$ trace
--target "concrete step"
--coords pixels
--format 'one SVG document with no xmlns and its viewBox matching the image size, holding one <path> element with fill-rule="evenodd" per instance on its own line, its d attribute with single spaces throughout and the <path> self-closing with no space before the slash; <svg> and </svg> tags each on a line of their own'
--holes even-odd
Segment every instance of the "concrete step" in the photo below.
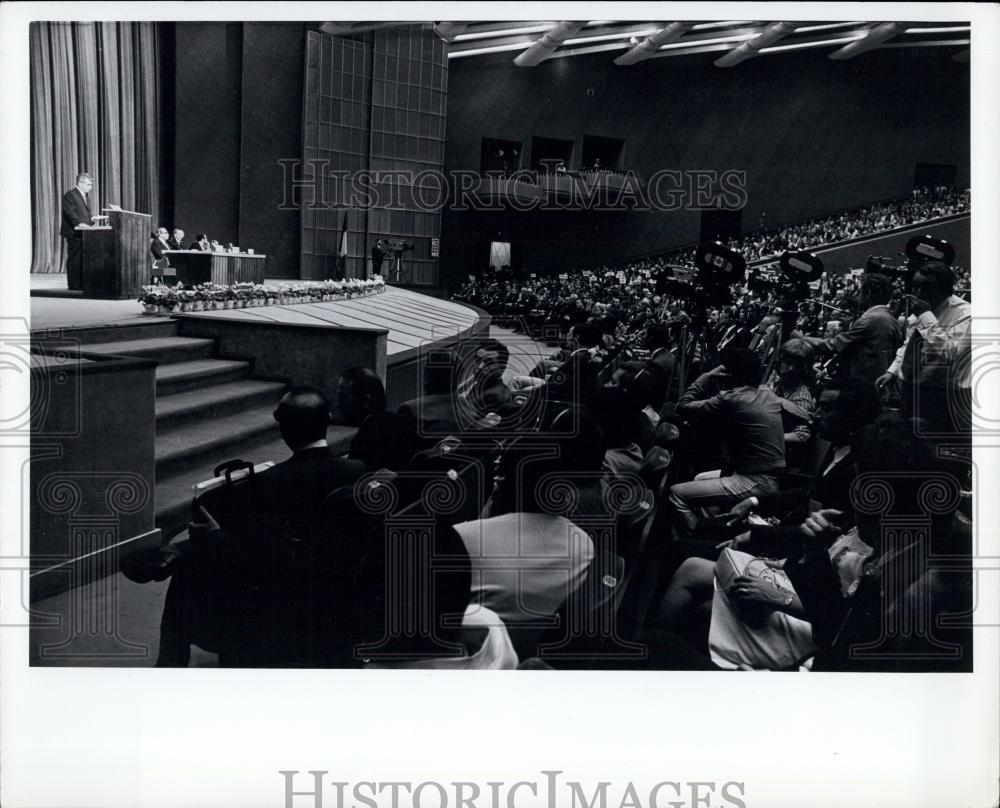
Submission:
<svg viewBox="0 0 1000 808">
<path fill-rule="evenodd" d="M 215 467 L 225 461 L 240 458 L 256 464 L 268 461 L 276 463 L 286 460 L 292 454 L 280 436 L 265 434 L 261 439 L 248 441 L 241 447 L 238 453 L 227 455 L 220 454 L 206 459 L 203 465 L 194 465 L 183 471 L 157 479 L 156 490 L 156 526 L 169 533 L 185 526 L 190 519 L 190 508 L 193 497 L 192 486 L 211 477 Z M 339 454 L 347 452 L 356 430 L 350 427 L 334 426 L 329 429 L 327 439 L 334 452 Z"/>
<path fill-rule="evenodd" d="M 157 434 L 184 424 L 229 416 L 255 408 L 270 408 L 271 412 L 288 387 L 283 383 L 243 379 L 163 396 L 158 395 L 155 404 Z"/>
<path fill-rule="evenodd" d="M 148 358 L 166 364 L 210 358 L 214 350 L 214 340 L 205 338 L 190 338 L 169 336 L 144 339 L 136 339 L 102 343 L 86 346 L 85 351 L 92 353 Z"/>
<path fill-rule="evenodd" d="M 155 467 L 158 480 L 196 466 L 211 469 L 214 465 L 239 456 L 243 449 L 258 441 L 279 436 L 278 427 L 272 416 L 274 403 L 221 417 L 196 421 L 157 433 L 155 448 Z"/>
<path fill-rule="evenodd" d="M 235 381 L 249 377 L 250 366 L 248 362 L 232 360 L 210 359 L 196 360 L 160 365 L 156 368 L 156 390 L 159 397 L 207 387 L 212 385 Z"/>
<path fill-rule="evenodd" d="M 178 329 L 178 321 L 168 317 L 149 317 L 148 320 L 126 325 L 107 325 L 60 329 L 56 330 L 61 338 L 78 341 L 82 345 L 91 345 L 103 343 L 176 336 Z M 31 335 L 35 338 L 42 338 L 54 332 L 33 331 Z"/>
</svg>

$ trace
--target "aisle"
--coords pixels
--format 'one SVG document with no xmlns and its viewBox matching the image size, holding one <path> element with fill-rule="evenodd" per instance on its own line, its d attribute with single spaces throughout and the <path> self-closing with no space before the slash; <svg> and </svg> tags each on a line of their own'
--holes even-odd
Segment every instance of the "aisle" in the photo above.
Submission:
<svg viewBox="0 0 1000 808">
<path fill-rule="evenodd" d="M 523 333 L 518 333 L 508 328 L 491 323 L 489 330 L 489 335 L 506 345 L 510 351 L 510 355 L 507 368 L 504 374 L 504 381 L 509 382 L 514 375 L 527 375 L 541 359 L 552 355 L 556 349 Z"/>
</svg>

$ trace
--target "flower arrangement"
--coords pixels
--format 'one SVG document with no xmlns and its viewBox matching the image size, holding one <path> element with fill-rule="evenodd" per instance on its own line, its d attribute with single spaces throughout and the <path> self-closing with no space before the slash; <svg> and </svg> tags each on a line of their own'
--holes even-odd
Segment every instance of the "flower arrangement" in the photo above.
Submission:
<svg viewBox="0 0 1000 808">
<path fill-rule="evenodd" d="M 272 305 L 283 305 L 332 301 L 379 294 L 385 290 L 384 278 L 376 277 L 370 280 L 351 279 L 338 281 L 332 280 L 266 285 L 244 282 L 228 285 L 205 283 L 186 288 L 182 283 L 172 287 L 160 285 L 144 286 L 138 302 L 142 304 L 146 313 L 164 315 L 177 310 L 183 313 Z"/>
</svg>

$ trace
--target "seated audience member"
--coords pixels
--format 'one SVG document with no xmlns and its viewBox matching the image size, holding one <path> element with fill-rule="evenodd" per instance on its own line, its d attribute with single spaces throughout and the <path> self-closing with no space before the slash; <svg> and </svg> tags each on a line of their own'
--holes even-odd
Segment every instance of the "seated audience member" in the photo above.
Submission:
<svg viewBox="0 0 1000 808">
<path fill-rule="evenodd" d="M 183 230 L 176 228 L 172 232 L 167 242 L 171 250 L 183 250 L 183 240 L 185 234 Z"/>
<path fill-rule="evenodd" d="M 656 372 L 647 363 L 635 361 L 623 362 L 613 375 L 610 382 L 605 386 L 621 389 L 643 416 L 637 419 L 636 442 L 643 453 L 653 445 L 656 437 L 656 430 L 661 420 L 659 412 L 663 402 L 662 386 Z"/>
<path fill-rule="evenodd" d="M 526 434 L 503 449 L 495 461 L 492 477 L 492 491 L 479 517 L 484 518 L 517 512 L 519 506 L 518 464 L 524 459 L 539 455 L 558 453 L 560 457 L 570 458 L 574 465 L 572 469 L 567 468 L 567 483 L 569 488 L 557 493 L 567 493 L 566 508 L 559 510 L 560 515 L 573 521 L 578 519 L 589 524 L 595 522 L 606 524 L 615 518 L 609 508 L 606 493 L 606 476 L 602 465 L 606 447 L 605 437 L 596 420 L 582 407 L 555 403 L 551 409 L 544 413 L 537 434 Z"/>
<path fill-rule="evenodd" d="M 778 367 L 767 384 L 768 388 L 777 395 L 793 404 L 808 416 L 810 420 L 785 416 L 785 430 L 786 459 L 790 461 L 789 465 L 799 466 L 803 458 L 800 451 L 801 447 L 809 441 L 813 434 L 811 419 L 815 410 L 815 400 L 808 385 L 812 375 L 812 349 L 804 340 L 794 339 L 786 342 L 781 346 L 778 356 Z"/>
<path fill-rule="evenodd" d="M 657 323 L 649 326 L 646 331 L 645 347 L 652 352 L 647 364 L 658 377 L 658 389 L 662 389 L 663 393 L 659 406 L 663 404 L 670 392 L 667 388 L 673 380 L 676 366 L 676 358 L 670 350 L 672 339 L 669 326 Z"/>
<path fill-rule="evenodd" d="M 458 397 L 472 421 L 477 421 L 492 413 L 498 413 L 510 404 L 512 395 L 503 378 L 509 360 L 509 349 L 497 339 L 488 339 L 475 345 L 474 355 L 470 357 L 472 365 L 471 373 L 465 374 L 465 378 L 459 378 Z"/>
<path fill-rule="evenodd" d="M 772 392 L 760 386 L 761 368 L 755 354 L 744 348 L 728 347 L 721 356 L 723 364 L 696 379 L 677 401 L 676 413 L 700 426 L 719 429 L 729 456 L 732 472 L 720 475 L 710 472 L 696 476 L 692 481 L 673 485 L 670 489 L 670 500 L 675 509 L 677 528 L 685 535 L 693 529 L 699 519 L 694 509 L 712 506 L 728 507 L 749 496 L 771 493 L 778 488 L 778 473 L 786 467 L 782 410 L 795 411 L 793 405 L 785 404 Z"/>
<path fill-rule="evenodd" d="M 599 428 L 587 417 L 580 415 L 579 428 L 567 435 L 551 434 L 539 437 L 536 449 L 514 457 L 506 457 L 496 496 L 499 515 L 455 525 L 471 557 L 473 599 L 499 615 L 508 626 L 540 627 L 539 619 L 554 614 L 569 595 L 581 587 L 596 550 L 586 531 L 555 511 L 571 511 L 577 504 L 577 496 L 568 492 L 567 487 L 599 478 L 604 447 Z"/>
<path fill-rule="evenodd" d="M 621 388 L 606 387 L 596 392 L 591 401 L 589 408 L 594 414 L 605 436 L 607 447 L 603 462 L 603 468 L 608 479 L 613 479 L 624 474 L 638 474 L 645 456 L 637 442 L 640 432 L 640 418 L 645 418 L 637 402 Z"/>
<path fill-rule="evenodd" d="M 197 235 L 194 241 L 189 246 L 188 250 L 205 251 L 211 251 L 212 248 L 209 240 L 205 234 L 202 233 Z"/>
<path fill-rule="evenodd" d="M 900 384 L 903 404 L 908 414 L 926 421 L 931 431 L 951 436 L 971 434 L 971 334 L 972 306 L 954 293 L 954 273 L 948 265 L 937 261 L 929 261 L 920 265 L 913 277 L 910 309 L 913 321 L 908 330 L 905 343 L 898 351 L 893 361 L 875 383 L 881 390 L 891 382 Z"/>
<path fill-rule="evenodd" d="M 804 524 L 801 557 L 784 565 L 812 625 L 814 641 L 819 647 L 812 670 L 971 672 L 972 668 L 972 631 L 968 620 L 960 617 L 972 611 L 972 580 L 967 563 L 948 568 L 927 562 L 933 556 L 946 555 L 961 558 L 969 548 L 955 545 L 951 533 L 952 510 L 945 499 L 926 497 L 928 487 L 944 492 L 957 483 L 939 467 L 933 446 L 919 437 L 927 428 L 898 413 L 885 413 L 866 429 L 859 468 L 879 490 L 875 502 L 884 501 L 884 510 L 868 507 L 854 518 L 831 509 L 812 514 Z M 868 545 L 870 551 L 836 554 L 846 542 L 856 538 Z M 884 490 L 888 489 L 892 496 L 884 500 Z"/>
<path fill-rule="evenodd" d="M 692 540 L 678 541 L 671 549 L 663 570 L 664 578 L 684 567 L 681 579 L 692 579 L 702 561 L 715 562 L 724 546 L 755 554 L 781 557 L 796 552 L 800 542 L 798 527 L 810 512 L 822 508 L 834 508 L 849 514 L 853 512 L 851 489 L 858 472 L 857 461 L 864 429 L 879 413 L 880 404 L 876 390 L 861 381 L 838 379 L 821 393 L 817 411 L 817 434 L 826 449 L 807 481 L 794 487 L 746 498 L 718 517 L 703 519 L 698 523 Z M 749 514 L 756 514 L 778 524 L 746 524 Z"/>
<path fill-rule="evenodd" d="M 861 284 L 861 304 L 865 311 L 847 330 L 827 339 L 815 337 L 802 337 L 820 351 L 840 355 L 840 372 L 847 378 L 863 379 L 872 384 L 885 371 L 903 340 L 898 323 L 888 307 L 893 291 L 892 282 L 885 275 L 870 273 L 863 276 Z"/>
<path fill-rule="evenodd" d="M 876 391 L 862 380 L 834 380 L 821 394 L 817 407 L 817 436 L 827 447 L 809 482 L 792 488 L 745 498 L 719 519 L 731 524 L 742 520 L 749 512 L 777 518 L 784 524 L 798 524 L 810 511 L 820 508 L 833 508 L 847 512 L 852 512 L 851 486 L 857 473 L 857 462 L 864 428 L 879 415 L 880 404 Z M 751 533 L 770 528 L 751 528 Z"/>
<path fill-rule="evenodd" d="M 190 609 L 198 607 L 189 601 L 195 575 L 231 594 L 226 612 L 238 623 L 224 626 L 224 647 L 220 649 L 221 664 L 239 666 L 284 665 L 310 661 L 328 665 L 341 659 L 348 650 L 338 644 L 338 634 L 318 638 L 304 633 L 315 623 L 302 619 L 304 612 L 315 618 L 317 609 L 328 623 L 339 624 L 337 610 L 354 608 L 348 599 L 338 600 L 337 593 L 349 591 L 349 582 L 359 563 L 359 548 L 339 544 L 329 535 L 320 511 L 323 501 L 334 489 L 353 484 L 365 470 L 362 462 L 336 457 L 326 443 L 326 433 L 331 421 L 328 401 L 318 389 L 297 385 L 281 398 L 274 414 L 283 439 L 293 456 L 239 485 L 210 492 L 200 500 L 199 518 L 189 526 L 190 541 L 171 546 L 172 563 L 165 565 L 159 578 L 173 575 L 164 608 L 158 666 L 186 665 L 191 641 Z M 226 499 L 236 496 L 240 506 L 232 508 Z M 201 563 L 211 567 L 198 569 Z"/>
<path fill-rule="evenodd" d="M 387 542 L 406 542 L 412 546 L 392 552 L 387 544 L 372 550 L 363 561 L 359 575 L 360 587 L 361 642 L 354 650 L 366 668 L 436 669 L 445 670 L 480 670 L 517 669 L 518 657 L 504 622 L 488 608 L 472 601 L 472 572 L 468 551 L 454 528 L 438 521 L 429 536 L 407 532 L 385 537 Z M 392 628 L 399 625 L 394 618 L 399 613 L 419 615 L 420 624 L 405 632 Z M 399 569 L 387 568 L 391 564 L 399 564 Z M 412 559 L 403 565 L 402 558 Z"/>
<path fill-rule="evenodd" d="M 469 430 L 470 426 L 459 407 L 455 392 L 458 368 L 457 358 L 452 351 L 432 351 L 424 362 L 423 385 L 423 396 L 404 402 L 398 409 L 397 413 L 409 422 L 419 439 L 428 446 L 448 436 L 460 436 Z"/>
<path fill-rule="evenodd" d="M 934 568 L 926 563 L 932 552 L 948 552 L 950 512 L 927 513 L 928 500 L 920 493 L 929 485 L 947 485 L 928 447 L 915 436 L 918 426 L 897 413 L 886 413 L 866 428 L 860 469 L 871 477 L 886 505 L 881 511 L 850 514 L 833 508 L 814 511 L 793 533 L 796 540 L 780 550 L 751 543 L 740 549 L 773 557 L 788 550 L 778 561 L 755 561 L 757 571 L 735 577 L 726 593 L 712 592 L 718 569 L 710 560 L 690 559 L 676 573 L 654 621 L 659 627 L 678 632 L 696 632 L 687 636 L 704 650 L 710 621 L 713 651 L 725 644 L 728 651 L 767 647 L 764 655 L 786 667 L 800 658 L 803 648 L 815 655 L 812 670 L 971 670 L 971 632 L 963 624 L 943 625 L 941 617 L 966 613 L 971 606 L 971 577 L 966 573 Z M 736 633 L 756 638 L 742 644 L 716 631 L 734 629 L 733 623 L 719 620 L 720 595 L 736 608 L 728 611 L 746 622 Z M 798 620 L 784 621 L 782 631 L 759 632 L 769 614 L 781 612 Z M 899 529 L 914 514 L 921 514 L 919 529 Z M 756 654 L 739 663 L 748 667 L 767 667 Z M 891 529 L 884 532 L 883 519 Z"/>
<path fill-rule="evenodd" d="M 412 423 L 402 416 L 386 411 L 385 389 L 382 381 L 374 371 L 366 368 L 354 367 L 347 370 L 340 376 L 338 392 L 338 410 L 347 425 L 358 427 L 358 432 L 352 440 L 348 454 L 349 459 L 362 461 L 369 472 L 386 468 L 400 473 L 408 468 L 412 457 L 420 448 L 412 427 Z"/>
</svg>

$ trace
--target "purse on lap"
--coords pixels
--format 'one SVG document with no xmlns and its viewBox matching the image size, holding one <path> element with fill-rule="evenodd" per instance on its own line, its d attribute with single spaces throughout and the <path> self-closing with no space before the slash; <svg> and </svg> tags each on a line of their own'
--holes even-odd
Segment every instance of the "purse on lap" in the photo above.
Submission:
<svg viewBox="0 0 1000 808">
<path fill-rule="evenodd" d="M 721 554 L 716 564 L 709 645 L 712 662 L 721 668 L 732 670 L 749 668 L 754 669 L 779 670 L 789 668 L 815 650 L 810 623 L 777 610 L 749 609 L 736 603 L 729 593 L 736 578 L 742 575 L 760 578 L 789 593 L 795 592 L 785 572 L 770 567 L 764 561 L 749 554 L 727 548 Z"/>
</svg>

